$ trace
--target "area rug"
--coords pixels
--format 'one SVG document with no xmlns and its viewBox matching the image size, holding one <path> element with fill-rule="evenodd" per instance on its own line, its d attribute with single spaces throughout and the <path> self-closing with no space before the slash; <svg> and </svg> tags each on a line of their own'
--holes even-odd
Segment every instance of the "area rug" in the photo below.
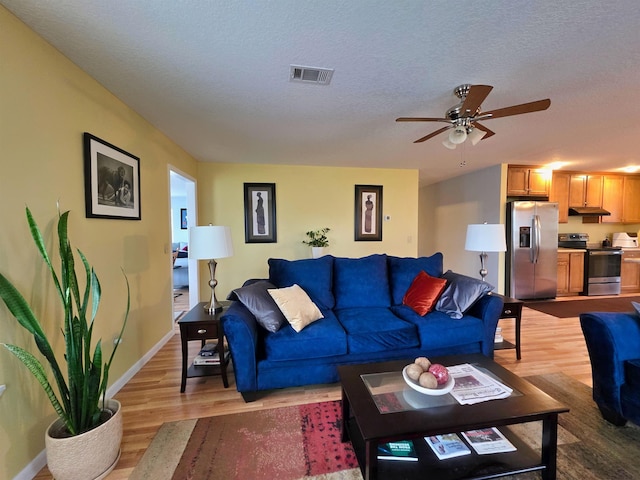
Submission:
<svg viewBox="0 0 640 480">
<path fill-rule="evenodd" d="M 163 424 L 129 479 L 180 480 L 188 479 L 201 480 L 225 479 L 280 480 L 349 480 L 362 479 L 350 443 L 341 443 L 341 408 L 339 400 L 310 404 L 167 423 Z"/>
<path fill-rule="evenodd" d="M 582 300 L 566 301 L 529 301 L 524 304 L 528 308 L 560 318 L 565 318 L 578 317 L 581 313 L 590 312 L 634 312 L 631 301 L 640 302 L 640 296 L 627 296 L 623 297 L 598 298 Z"/>
<path fill-rule="evenodd" d="M 129 478 L 135 480 L 151 479 L 158 480 L 270 479 L 287 480 L 362 480 L 351 445 L 340 443 L 340 401 L 313 404 L 168 423 L 163 425 Z M 571 412 L 559 415 L 557 470 L 557 480 L 640 480 L 640 428 L 630 424 L 624 427 L 614 427 L 603 420 L 591 397 L 591 388 L 561 373 L 526 377 L 529 381 L 569 407 Z M 508 427 L 533 448 L 540 451 L 541 421 Z M 515 480 L 531 480 L 540 478 L 537 472 L 506 477 Z"/>
</svg>

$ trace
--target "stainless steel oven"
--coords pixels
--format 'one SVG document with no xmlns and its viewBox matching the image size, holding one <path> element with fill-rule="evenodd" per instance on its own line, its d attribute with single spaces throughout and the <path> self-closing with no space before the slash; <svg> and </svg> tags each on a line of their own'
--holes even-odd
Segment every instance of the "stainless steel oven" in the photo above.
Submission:
<svg viewBox="0 0 640 480">
<path fill-rule="evenodd" d="M 585 249 L 584 278 L 583 295 L 613 295 L 620 294 L 621 290 L 620 285 L 620 277 L 622 258 L 622 249 L 619 247 L 600 247 L 595 244 L 589 244 L 589 235 L 585 233 L 567 233 L 558 235 L 558 247 Z"/>
<path fill-rule="evenodd" d="M 610 247 L 612 248 L 588 248 L 585 257 L 585 272 L 584 295 L 611 295 L 620 294 L 621 290 L 620 285 L 620 279 L 622 252 L 620 248 Z"/>
</svg>

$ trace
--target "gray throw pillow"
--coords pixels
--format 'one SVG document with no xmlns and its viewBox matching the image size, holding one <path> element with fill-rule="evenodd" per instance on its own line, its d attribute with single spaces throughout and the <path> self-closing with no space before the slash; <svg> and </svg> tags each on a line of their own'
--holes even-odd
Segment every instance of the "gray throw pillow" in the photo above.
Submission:
<svg viewBox="0 0 640 480">
<path fill-rule="evenodd" d="M 493 290 L 493 286 L 486 282 L 470 277 L 452 272 L 453 271 L 449 270 L 440 277 L 447 280 L 447 285 L 435 306 L 435 310 L 448 314 L 450 317 L 458 319 L 462 317 L 467 310 L 473 306 L 477 300 L 487 293 Z"/>
<path fill-rule="evenodd" d="M 257 323 L 270 332 L 277 332 L 287 321 L 276 303 L 267 290 L 277 288 L 272 284 L 265 280 L 261 280 L 249 285 L 233 290 L 229 297 L 236 298 L 255 316 Z"/>
</svg>

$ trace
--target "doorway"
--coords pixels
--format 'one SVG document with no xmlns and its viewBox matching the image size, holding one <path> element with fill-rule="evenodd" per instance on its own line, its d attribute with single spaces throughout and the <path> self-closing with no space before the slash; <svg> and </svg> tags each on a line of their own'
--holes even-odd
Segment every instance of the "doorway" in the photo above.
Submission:
<svg viewBox="0 0 640 480">
<path fill-rule="evenodd" d="M 196 196 L 196 182 L 194 178 L 186 174 L 173 166 L 169 166 L 170 190 L 170 213 L 172 264 L 173 319 L 177 320 L 187 311 L 195 306 L 198 302 L 199 297 L 198 272 L 198 262 L 188 258 L 189 226 L 197 224 Z"/>
</svg>

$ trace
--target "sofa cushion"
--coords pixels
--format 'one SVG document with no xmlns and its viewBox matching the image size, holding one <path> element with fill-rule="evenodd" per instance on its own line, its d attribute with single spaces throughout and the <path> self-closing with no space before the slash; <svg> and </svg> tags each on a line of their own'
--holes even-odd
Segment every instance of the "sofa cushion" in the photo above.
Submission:
<svg viewBox="0 0 640 480">
<path fill-rule="evenodd" d="M 334 281 L 335 307 L 339 309 L 361 307 L 390 307 L 390 297 L 386 254 L 376 254 L 361 258 L 334 258 Z"/>
<path fill-rule="evenodd" d="M 275 286 L 266 280 L 261 280 L 251 284 L 235 289 L 231 292 L 228 298 L 240 301 L 254 316 L 259 324 L 268 331 L 275 332 L 281 328 L 281 326 L 287 322 L 280 309 L 267 290 L 275 288 Z"/>
<path fill-rule="evenodd" d="M 436 304 L 435 309 L 448 315 L 453 318 L 460 319 L 467 310 L 481 297 L 495 288 L 489 283 L 448 270 L 442 277 L 447 280 L 447 286 Z"/>
<path fill-rule="evenodd" d="M 289 323 L 296 332 L 300 332 L 308 325 L 317 320 L 323 318 L 323 315 L 318 308 L 312 301 L 303 289 L 296 284 L 292 285 L 294 286 L 277 289 L 268 289 L 268 293 L 273 299 L 284 316 Z"/>
<path fill-rule="evenodd" d="M 448 314 L 437 311 L 433 311 L 424 316 L 419 315 L 407 306 L 393 306 L 392 310 L 394 314 L 406 321 L 415 325 L 418 330 L 421 350 L 431 350 L 470 344 L 481 343 L 484 337 L 484 325 L 481 319 L 466 314 L 459 319 L 452 319 Z"/>
<path fill-rule="evenodd" d="M 422 270 L 415 278 L 405 295 L 403 299 L 403 304 L 409 306 L 417 313 L 423 316 L 432 310 L 441 294 L 445 289 L 447 281 L 444 279 L 430 276 Z"/>
<path fill-rule="evenodd" d="M 276 361 L 302 360 L 343 355 L 347 353 L 347 339 L 345 331 L 336 318 L 333 312 L 329 310 L 322 310 L 324 318 L 311 324 L 298 333 L 290 326 L 286 325 L 275 333 L 267 333 L 264 337 L 264 343 L 266 359 Z"/>
<path fill-rule="evenodd" d="M 348 350 L 350 354 L 383 351 L 415 347 L 419 345 L 418 331 L 414 325 L 395 316 L 388 308 L 370 307 L 361 307 L 336 310 L 335 315 L 347 333 Z"/>
<path fill-rule="evenodd" d="M 297 284 L 301 287 L 320 308 L 332 308 L 336 305 L 332 291 L 333 257 L 328 255 L 317 259 L 292 260 L 276 259 L 272 258 L 268 260 L 269 268 L 269 281 L 279 288 L 288 287 Z"/>
<path fill-rule="evenodd" d="M 443 272 L 443 254 L 439 252 L 427 257 L 420 257 L 416 258 L 388 256 L 388 264 L 392 301 L 394 305 L 401 305 L 405 294 L 416 276 L 421 270 L 434 277 L 440 277 Z"/>
</svg>

